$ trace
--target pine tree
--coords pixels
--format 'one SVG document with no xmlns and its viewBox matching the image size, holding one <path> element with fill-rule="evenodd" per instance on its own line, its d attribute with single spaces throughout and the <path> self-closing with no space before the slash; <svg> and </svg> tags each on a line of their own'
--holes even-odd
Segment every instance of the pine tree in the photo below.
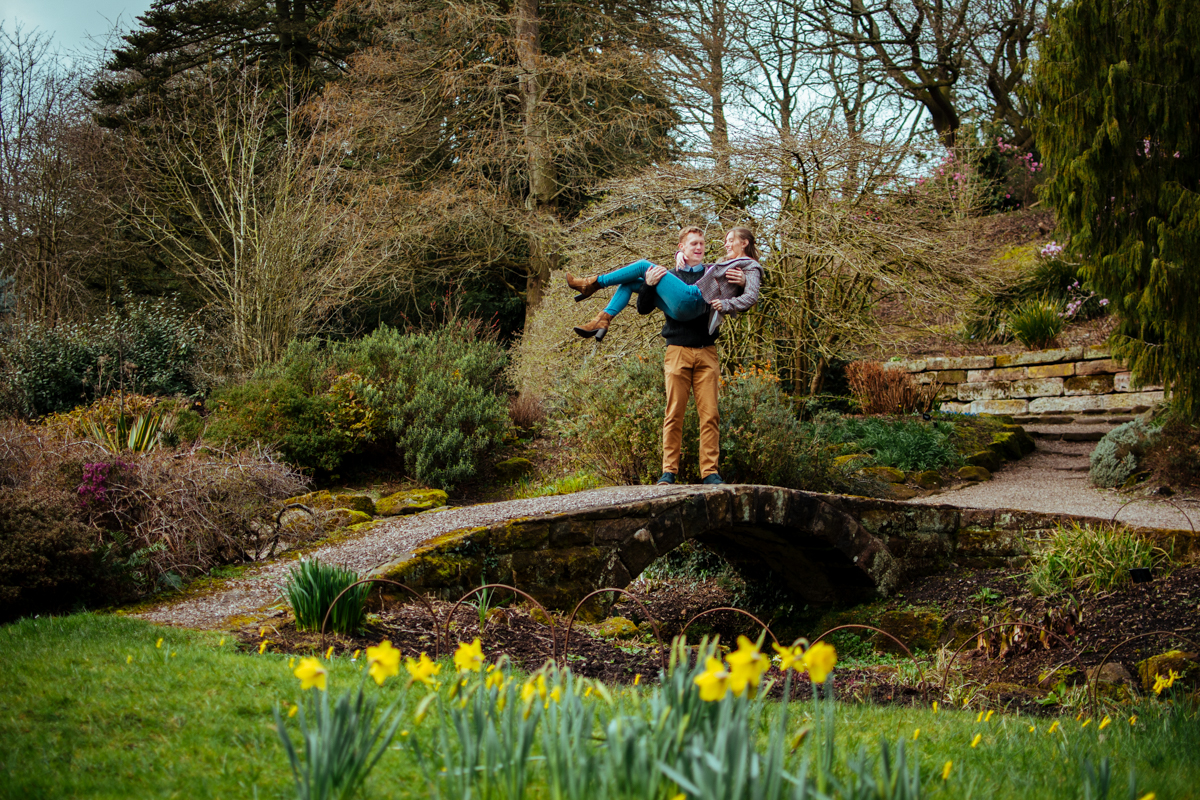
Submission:
<svg viewBox="0 0 1200 800">
<path fill-rule="evenodd" d="M 1200 0 L 1076 0 L 1052 23 L 1035 70 L 1034 96 L 1043 109 L 1036 127 L 1038 144 L 1054 172 L 1044 188 L 1044 197 L 1058 210 L 1059 225 L 1069 233 L 1072 250 L 1084 260 L 1084 272 L 1093 289 L 1111 301 L 1120 319 L 1111 341 L 1114 355 L 1128 362 L 1136 382 L 1166 384 L 1180 410 L 1192 419 L 1200 418 L 1200 151 Z"/>
</svg>

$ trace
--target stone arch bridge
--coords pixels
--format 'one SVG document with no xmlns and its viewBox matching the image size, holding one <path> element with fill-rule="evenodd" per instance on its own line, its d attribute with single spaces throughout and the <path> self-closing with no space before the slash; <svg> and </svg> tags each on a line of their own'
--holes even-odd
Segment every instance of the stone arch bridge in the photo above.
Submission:
<svg viewBox="0 0 1200 800">
<path fill-rule="evenodd" d="M 910 578 L 956 563 L 966 566 L 997 566 L 1022 558 L 1025 537 L 1070 517 L 1014 511 L 994 511 L 918 505 L 869 498 L 813 493 L 768 486 L 725 485 L 721 486 L 683 486 L 648 497 L 614 502 L 601 490 L 580 494 L 574 510 L 514 519 L 484 527 L 455 530 L 431 540 L 403 560 L 379 567 L 374 573 L 444 598 L 456 598 L 485 582 L 509 583 L 529 592 L 549 608 L 568 610 L 595 588 L 627 586 L 650 562 L 692 539 L 726 557 L 748 575 L 769 578 L 813 604 L 848 602 L 888 595 Z M 599 605 L 584 611 L 591 617 L 603 610 Z"/>
</svg>

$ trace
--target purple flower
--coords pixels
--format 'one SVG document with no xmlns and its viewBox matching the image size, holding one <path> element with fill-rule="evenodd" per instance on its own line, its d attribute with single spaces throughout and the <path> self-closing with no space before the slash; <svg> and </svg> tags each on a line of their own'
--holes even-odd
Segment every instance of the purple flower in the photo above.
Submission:
<svg viewBox="0 0 1200 800">
<path fill-rule="evenodd" d="M 1108 305 L 1109 304 L 1109 300 L 1107 298 L 1104 298 L 1100 299 L 1099 304 L 1103 307 Z"/>
</svg>

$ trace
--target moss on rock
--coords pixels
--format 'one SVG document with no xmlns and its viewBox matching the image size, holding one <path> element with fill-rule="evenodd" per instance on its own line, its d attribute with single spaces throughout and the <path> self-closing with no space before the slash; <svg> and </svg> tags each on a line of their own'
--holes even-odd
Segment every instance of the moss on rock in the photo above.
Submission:
<svg viewBox="0 0 1200 800">
<path fill-rule="evenodd" d="M 964 466 L 958 470 L 956 474 L 959 479 L 971 481 L 986 481 L 991 479 L 991 472 L 986 468 L 979 466 Z"/>
<path fill-rule="evenodd" d="M 447 492 L 437 489 L 421 489 L 415 490 L 400 491 L 383 498 L 375 503 L 376 513 L 381 516 L 393 516 L 414 513 L 444 506 L 448 500 Z"/>
<path fill-rule="evenodd" d="M 521 457 L 514 457 L 495 464 L 494 469 L 498 477 L 504 480 L 512 480 L 533 470 L 533 464 L 529 459 Z"/>
<path fill-rule="evenodd" d="M 611 617 L 602 621 L 596 628 L 597 634 L 604 638 L 617 639 L 626 639 L 636 637 L 640 632 L 638 626 L 630 620 L 622 617 Z"/>
<path fill-rule="evenodd" d="M 1172 650 L 1165 653 L 1159 654 L 1137 663 L 1138 677 L 1143 691 L 1152 692 L 1156 681 L 1160 676 L 1165 679 L 1173 671 L 1180 677 L 1174 682 L 1177 686 L 1181 680 L 1183 685 L 1194 689 L 1200 682 L 1200 664 L 1195 653 Z"/>
</svg>

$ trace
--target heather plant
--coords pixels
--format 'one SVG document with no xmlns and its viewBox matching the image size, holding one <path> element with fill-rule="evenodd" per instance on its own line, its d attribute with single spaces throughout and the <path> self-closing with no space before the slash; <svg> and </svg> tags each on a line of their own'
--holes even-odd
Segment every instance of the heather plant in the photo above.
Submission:
<svg viewBox="0 0 1200 800">
<path fill-rule="evenodd" d="M 1138 472 L 1141 461 L 1161 436 L 1161 429 L 1140 419 L 1135 419 L 1110 430 L 1094 448 L 1089 458 L 1090 467 L 1089 474 L 1092 484 L 1102 488 L 1122 487 Z"/>
<path fill-rule="evenodd" d="M 356 571 L 336 565 L 323 563 L 315 559 L 301 559 L 298 566 L 289 573 L 284 589 L 284 595 L 295 616 L 297 629 L 303 631 L 320 631 L 328 616 L 328 629 L 335 633 L 353 635 L 360 631 L 366 616 L 365 603 L 370 590 L 370 583 L 352 587 L 360 578 Z"/>
</svg>

